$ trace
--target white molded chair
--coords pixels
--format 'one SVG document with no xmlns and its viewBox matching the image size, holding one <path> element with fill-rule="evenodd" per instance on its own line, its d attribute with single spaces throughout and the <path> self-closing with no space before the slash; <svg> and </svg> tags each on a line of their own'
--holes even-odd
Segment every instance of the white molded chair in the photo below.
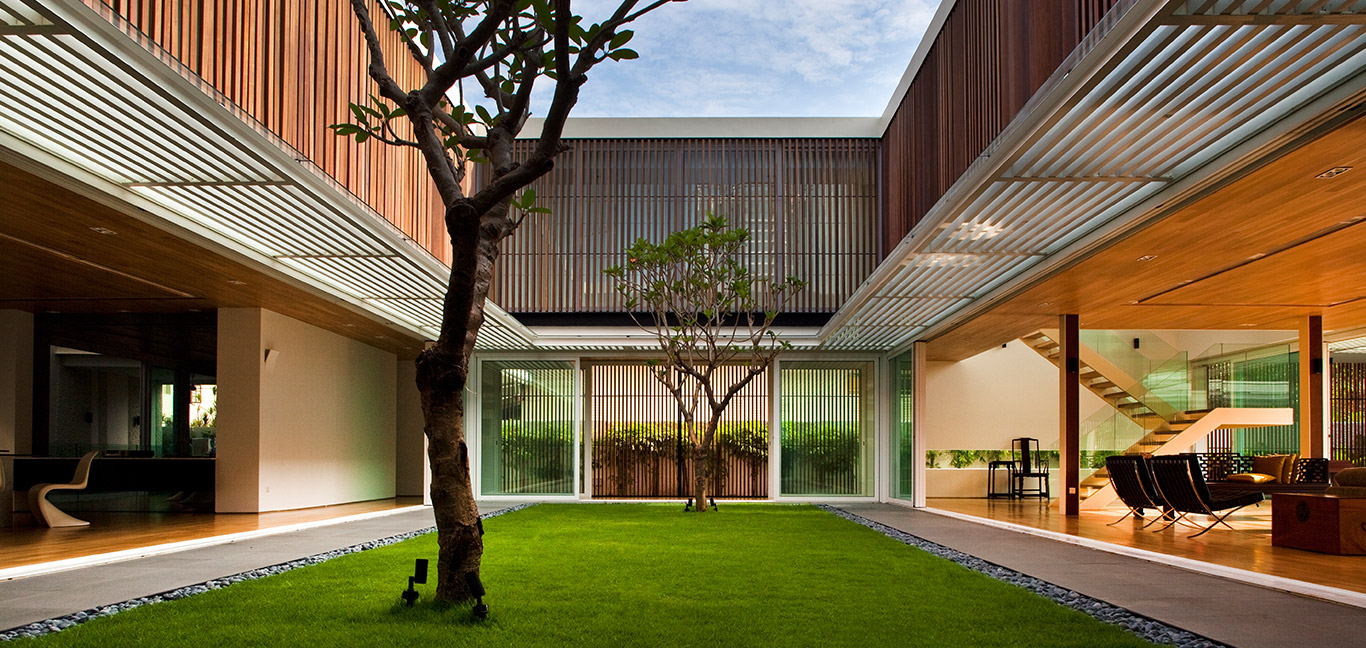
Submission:
<svg viewBox="0 0 1366 648">
<path fill-rule="evenodd" d="M 75 518 L 60 510 L 45 498 L 48 493 L 55 490 L 84 490 L 87 485 L 92 461 L 99 454 L 96 450 L 85 454 L 78 464 L 71 482 L 62 484 L 36 484 L 28 492 L 29 509 L 38 524 L 52 528 L 65 527 L 88 526 L 89 522 Z"/>
</svg>

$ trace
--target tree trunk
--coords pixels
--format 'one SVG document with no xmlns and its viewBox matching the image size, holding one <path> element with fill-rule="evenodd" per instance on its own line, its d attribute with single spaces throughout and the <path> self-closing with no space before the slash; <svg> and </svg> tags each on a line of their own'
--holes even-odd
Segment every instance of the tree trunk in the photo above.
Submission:
<svg viewBox="0 0 1366 648">
<path fill-rule="evenodd" d="M 429 460 L 432 468 L 431 495 L 438 530 L 437 599 L 459 602 L 473 598 L 466 581 L 466 574 L 479 572 L 483 548 L 479 527 L 479 513 L 474 497 L 470 476 L 469 453 L 463 430 L 464 411 L 463 390 L 448 391 L 427 389 L 422 392 Z M 419 372 L 426 368 L 430 371 L 431 364 L 419 362 Z M 440 380 L 428 382 L 419 378 L 419 383 L 440 384 Z"/>
<path fill-rule="evenodd" d="M 707 424 L 699 446 L 694 449 L 694 461 L 696 510 L 700 512 L 710 509 L 706 499 L 710 485 L 712 475 L 714 471 L 713 460 L 716 431 L 719 425 L 721 415 L 724 411 L 724 405 L 719 411 L 714 408 Z"/>
<path fill-rule="evenodd" d="M 694 448 L 694 474 L 695 478 L 694 493 L 697 512 L 706 512 L 709 508 L 706 500 L 711 471 L 710 451 L 705 444 Z"/>
<path fill-rule="evenodd" d="M 446 221 L 452 244 L 452 268 L 443 309 L 442 334 L 435 344 L 421 353 L 417 361 L 417 381 L 422 400 L 432 479 L 430 491 L 438 530 L 437 599 L 456 602 L 473 598 L 466 581 L 467 574 L 479 572 L 483 548 L 478 511 L 471 480 L 470 455 L 464 432 L 464 392 L 469 376 L 469 362 L 484 315 L 484 301 L 492 282 L 492 271 L 503 229 L 497 223 L 503 223 L 507 213 L 506 202 L 481 215 L 469 200 L 461 200 L 447 209 Z M 496 223 L 491 227 L 480 226 L 486 220 Z"/>
</svg>

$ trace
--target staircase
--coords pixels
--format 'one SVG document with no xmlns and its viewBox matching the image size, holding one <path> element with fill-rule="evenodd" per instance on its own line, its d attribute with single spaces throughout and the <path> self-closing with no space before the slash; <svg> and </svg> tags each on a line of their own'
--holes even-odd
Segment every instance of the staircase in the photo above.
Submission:
<svg viewBox="0 0 1366 648">
<path fill-rule="evenodd" d="M 1161 454 L 1164 447 L 1202 419 L 1210 410 L 1181 411 L 1165 417 L 1147 405 L 1138 397 L 1130 393 L 1081 358 L 1079 366 L 1079 381 L 1081 385 L 1107 402 L 1116 410 L 1143 428 L 1147 433 L 1126 449 L 1121 454 Z M 1029 346 L 1056 365 L 1060 363 L 1061 346 L 1043 330 L 1020 338 Z M 1084 501 L 1101 490 L 1108 490 L 1110 480 L 1105 468 L 1101 467 L 1080 482 L 1079 496 Z"/>
</svg>

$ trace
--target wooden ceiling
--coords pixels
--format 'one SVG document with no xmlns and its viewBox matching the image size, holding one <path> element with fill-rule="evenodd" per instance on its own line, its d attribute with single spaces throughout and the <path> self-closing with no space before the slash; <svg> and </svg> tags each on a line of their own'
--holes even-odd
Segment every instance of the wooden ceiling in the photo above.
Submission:
<svg viewBox="0 0 1366 648">
<path fill-rule="evenodd" d="M 1056 328 L 1059 313 L 1078 313 L 1084 329 L 1257 329 L 1296 330 L 1303 317 L 1322 314 L 1326 331 L 1366 327 L 1366 118 L 1358 118 L 1250 172 L 1170 216 L 1160 220 L 1009 298 L 988 312 L 929 342 L 930 360 L 959 360 L 1042 328 Z M 1316 176 L 1336 167 L 1353 168 L 1331 179 Z"/>
<path fill-rule="evenodd" d="M 255 266 L 196 245 L 122 211 L 117 210 L 13 166 L 0 161 L 0 186 L 6 187 L 0 209 L 0 254 L 4 270 L 0 275 L 0 308 L 42 313 L 168 313 L 207 312 L 226 307 L 258 307 L 268 309 L 410 359 L 421 349 L 421 340 Z"/>
</svg>

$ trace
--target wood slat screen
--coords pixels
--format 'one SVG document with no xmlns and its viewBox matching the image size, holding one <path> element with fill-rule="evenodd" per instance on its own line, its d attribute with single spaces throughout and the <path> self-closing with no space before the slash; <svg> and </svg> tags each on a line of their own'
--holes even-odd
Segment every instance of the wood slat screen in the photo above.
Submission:
<svg viewBox="0 0 1366 648">
<path fill-rule="evenodd" d="M 572 149 L 558 158 L 553 171 L 534 185 L 539 203 L 554 213 L 531 217 L 504 245 L 492 292 L 493 301 L 511 312 L 620 312 L 622 302 L 601 270 L 621 262 L 624 248 L 639 238 L 662 241 L 669 233 L 697 225 L 708 210 L 750 230 L 753 242 L 746 262 L 758 277 L 798 276 L 810 284 L 788 308 L 793 312 L 834 312 L 877 264 L 877 139 L 653 139 L 645 140 L 573 140 Z M 532 145 L 525 140 L 517 145 L 524 149 Z"/>
<path fill-rule="evenodd" d="M 591 363 L 585 367 L 585 383 L 588 387 L 586 433 L 592 436 L 592 493 L 595 498 L 679 498 L 691 496 L 695 467 L 689 442 L 680 437 L 679 417 L 675 401 L 651 373 L 651 368 L 640 362 Z M 769 474 L 768 447 L 768 423 L 770 411 L 769 382 L 767 373 L 754 379 L 730 403 L 714 443 L 716 451 L 711 492 L 715 497 L 738 498 L 767 498 Z M 719 384 L 728 384 L 739 377 L 740 367 L 718 368 Z"/>
<path fill-rule="evenodd" d="M 1000 133 L 1116 0 L 958 0 L 882 137 L 882 257 L 891 251 Z"/>
<path fill-rule="evenodd" d="M 348 1 L 341 0 L 85 0 L 92 7 L 106 6 L 148 37 L 392 223 L 443 261 L 450 262 L 450 245 L 442 223 L 439 199 L 415 150 L 337 137 L 326 126 L 349 120 L 348 102 L 365 102 L 376 90 L 366 71 L 370 59 Z M 418 86 L 421 73 L 396 35 L 384 29 L 380 36 L 390 72 L 404 87 Z"/>
<path fill-rule="evenodd" d="M 1330 377 L 1330 458 L 1334 460 L 1347 460 L 1358 466 L 1366 465 L 1366 363 L 1354 362 L 1332 362 Z"/>
</svg>

